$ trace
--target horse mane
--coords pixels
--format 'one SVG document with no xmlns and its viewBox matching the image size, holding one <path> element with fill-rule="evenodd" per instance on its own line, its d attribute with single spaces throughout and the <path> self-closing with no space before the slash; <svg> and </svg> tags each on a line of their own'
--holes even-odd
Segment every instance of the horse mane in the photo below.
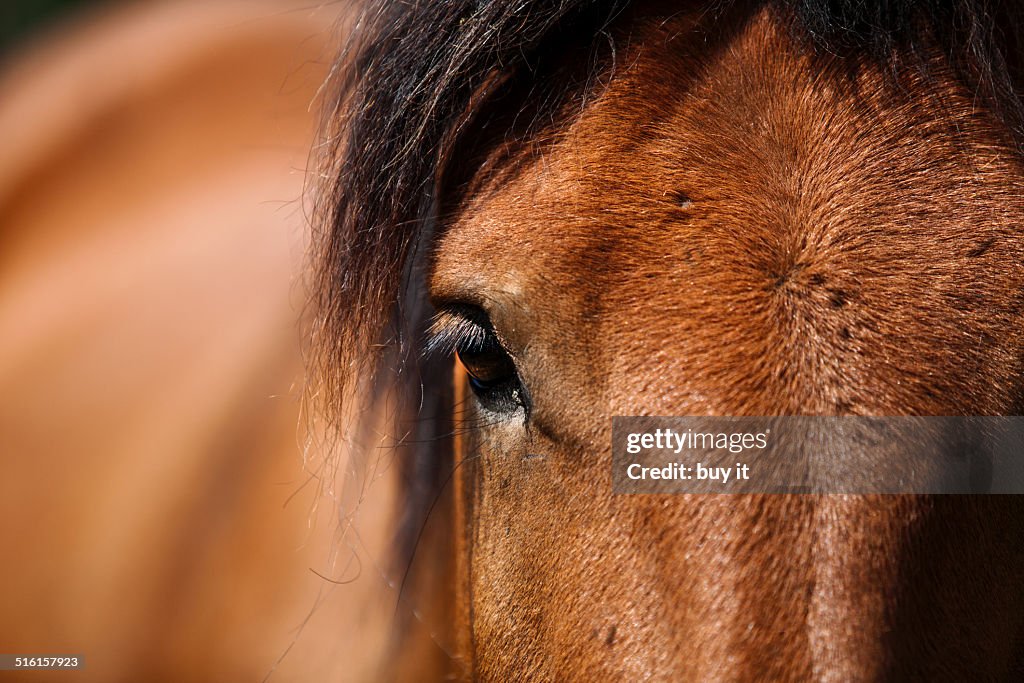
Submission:
<svg viewBox="0 0 1024 683">
<path fill-rule="evenodd" d="M 340 404 L 365 388 L 395 382 L 395 374 L 381 380 L 380 367 L 394 364 L 403 368 L 398 380 L 410 398 L 402 415 L 415 421 L 414 437 L 395 443 L 408 485 L 399 555 L 407 560 L 429 509 L 453 467 L 437 455 L 436 444 L 452 427 L 441 417 L 450 412 L 450 371 L 421 363 L 418 344 L 431 311 L 422 294 L 424 272 L 438 221 L 442 175 L 452 156 L 451 147 L 475 114 L 510 80 L 535 78 L 537 62 L 548 52 L 570 45 L 591 46 L 612 41 L 608 28 L 632 4 L 624 0 L 446 0 L 442 2 L 401 2 L 370 0 L 336 66 L 323 127 L 321 182 L 314 216 L 313 305 L 316 310 L 311 373 L 328 410 L 340 415 Z M 895 73 L 901 58 L 918 53 L 926 42 L 944 49 L 960 78 L 978 94 L 978 99 L 1016 133 L 1021 127 L 1021 105 L 1014 88 L 1020 68 L 1017 55 L 1024 18 L 1021 3 L 960 0 L 768 0 L 749 3 L 752 11 L 769 4 L 788 19 L 813 53 L 873 60 Z M 747 7 L 734 1 L 704 3 L 709 13 Z"/>
</svg>

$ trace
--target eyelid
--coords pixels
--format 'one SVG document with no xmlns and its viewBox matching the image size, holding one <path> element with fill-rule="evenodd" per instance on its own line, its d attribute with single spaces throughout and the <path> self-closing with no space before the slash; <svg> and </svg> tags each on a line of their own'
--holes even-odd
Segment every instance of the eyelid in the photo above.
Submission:
<svg viewBox="0 0 1024 683">
<path fill-rule="evenodd" d="M 443 304 L 438 307 L 438 311 L 428 330 L 425 346 L 427 353 L 439 353 L 451 354 L 459 348 L 474 347 L 482 347 L 490 343 L 496 343 L 505 353 L 514 358 L 501 338 L 494 329 L 489 317 L 484 310 L 474 306 L 463 304 Z"/>
<path fill-rule="evenodd" d="M 427 353 L 434 353 L 451 354 L 464 344 L 482 344 L 486 339 L 486 330 L 482 327 L 467 319 L 447 311 L 441 311 L 436 315 L 427 332 L 427 338 L 425 346 Z"/>
</svg>

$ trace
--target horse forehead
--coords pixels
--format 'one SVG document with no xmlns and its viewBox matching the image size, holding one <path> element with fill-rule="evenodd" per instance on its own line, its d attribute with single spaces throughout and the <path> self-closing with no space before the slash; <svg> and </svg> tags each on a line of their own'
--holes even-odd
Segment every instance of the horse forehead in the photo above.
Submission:
<svg viewBox="0 0 1024 683">
<path fill-rule="evenodd" d="M 617 293 L 634 301 L 638 292 L 669 303 L 693 295 L 694 287 L 718 287 L 723 278 L 740 289 L 785 277 L 815 263 L 835 269 L 871 267 L 864 248 L 839 248 L 869 233 L 906 233 L 905 216 L 928 222 L 933 238 L 965 238 L 996 215 L 1019 210 L 1019 201 L 1006 205 L 1008 180 L 1019 181 L 1019 170 L 993 124 L 970 114 L 971 100 L 939 69 L 928 88 L 893 84 L 880 69 L 861 64 L 853 75 L 841 68 L 823 69 L 776 15 L 766 10 L 747 20 L 720 45 L 706 45 L 687 17 L 639 28 L 635 49 L 624 58 L 608 84 L 522 171 L 473 197 L 439 250 L 437 283 L 472 282 L 522 306 L 540 297 L 555 315 L 558 302 L 576 318 L 597 287 L 605 300 Z M 947 212 L 949 202 L 970 195 L 969 215 Z M 815 281 L 812 267 L 802 275 Z"/>
</svg>

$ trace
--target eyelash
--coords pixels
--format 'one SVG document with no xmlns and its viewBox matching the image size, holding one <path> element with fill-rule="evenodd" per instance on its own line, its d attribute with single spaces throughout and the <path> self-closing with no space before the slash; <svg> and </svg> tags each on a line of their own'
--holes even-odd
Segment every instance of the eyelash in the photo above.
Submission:
<svg viewBox="0 0 1024 683">
<path fill-rule="evenodd" d="M 481 407 L 490 412 L 504 416 L 513 415 L 521 409 L 528 413 L 529 402 L 514 361 L 497 336 L 486 312 L 475 306 L 461 304 L 442 307 L 431 328 L 426 351 L 454 354 L 466 371 L 469 385 Z"/>
</svg>

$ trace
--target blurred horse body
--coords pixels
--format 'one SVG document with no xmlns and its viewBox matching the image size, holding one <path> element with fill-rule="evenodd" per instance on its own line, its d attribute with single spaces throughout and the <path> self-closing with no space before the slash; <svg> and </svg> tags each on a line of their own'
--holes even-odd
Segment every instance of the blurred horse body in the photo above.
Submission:
<svg viewBox="0 0 1024 683">
<path fill-rule="evenodd" d="M 302 371 L 297 320 L 303 293 L 295 282 L 306 244 L 301 198 L 316 121 L 314 100 L 330 62 L 329 41 L 339 10 L 299 2 L 145 2 L 92 15 L 30 44 L 8 64 L 0 81 L 0 125 L 5 137 L 0 169 L 0 447 L 4 463 L 0 486 L 0 652 L 83 654 L 88 662 L 76 679 L 102 681 L 262 680 L 373 679 L 394 605 L 373 560 L 389 533 L 388 487 L 361 504 L 363 547 L 339 545 L 339 489 L 313 448 L 304 471 L 300 403 Z M 67 680 L 69 673 L 32 672 L 25 680 Z"/>
</svg>

